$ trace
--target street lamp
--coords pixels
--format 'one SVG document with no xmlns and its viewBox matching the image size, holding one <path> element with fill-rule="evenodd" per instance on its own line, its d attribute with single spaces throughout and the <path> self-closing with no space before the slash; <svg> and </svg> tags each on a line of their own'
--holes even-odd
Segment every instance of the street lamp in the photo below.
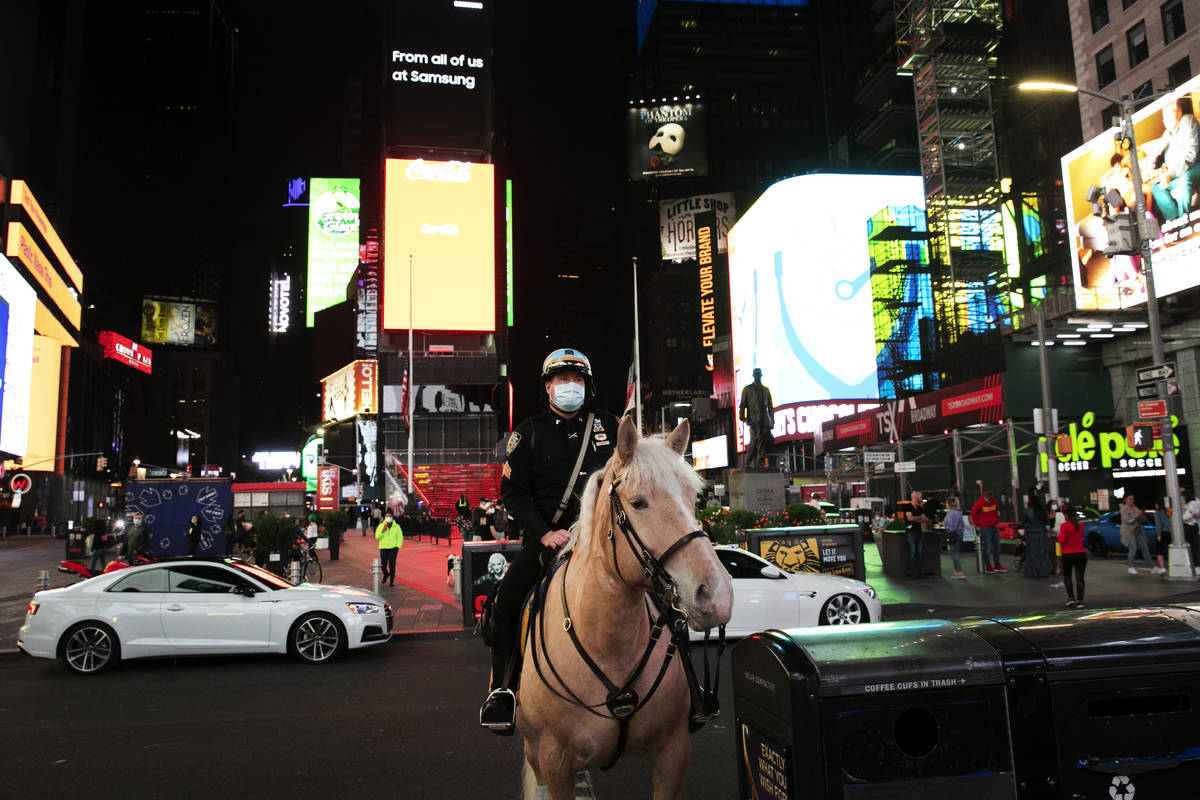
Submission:
<svg viewBox="0 0 1200 800">
<path fill-rule="evenodd" d="M 1052 91 L 1087 94 L 1121 106 L 1122 136 L 1129 139 L 1131 177 L 1134 185 L 1136 226 L 1147 293 L 1146 302 L 1153 359 L 1156 364 L 1165 364 L 1165 357 L 1156 290 L 1153 276 L 1151 239 L 1146 235 L 1146 208 L 1132 115 L 1132 101 L 1126 93 L 1119 100 L 1109 95 L 1074 85 L 1053 82 L 1031 81 L 1018 84 L 1018 89 L 1025 91 Z M 1163 460 L 1166 474 L 1166 486 L 1171 516 L 1172 543 L 1169 549 L 1168 579 L 1181 580 L 1194 580 L 1190 548 L 1184 543 L 1177 465 L 1174 449 L 1171 417 L 1168 408 L 1168 414 L 1161 424 Z M 1158 382 L 1159 397 L 1168 397 L 1165 376 Z"/>
</svg>

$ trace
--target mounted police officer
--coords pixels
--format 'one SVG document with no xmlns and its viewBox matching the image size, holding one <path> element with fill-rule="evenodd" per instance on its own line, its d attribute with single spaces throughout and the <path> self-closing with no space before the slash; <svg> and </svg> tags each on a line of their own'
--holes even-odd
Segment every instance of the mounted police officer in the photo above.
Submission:
<svg viewBox="0 0 1200 800">
<path fill-rule="evenodd" d="M 590 361 L 576 349 L 562 348 L 549 353 L 542 366 L 542 377 L 550 408 L 523 420 L 510 435 L 501 483 L 501 495 L 515 529 L 520 531 L 523 547 L 498 588 L 493 615 L 493 630 L 491 691 L 480 710 L 480 725 L 505 736 L 514 732 L 515 696 L 507 682 L 512 678 L 508 660 L 512 659 L 522 603 L 537 581 L 543 564 L 569 539 L 568 529 L 580 512 L 579 496 L 592 472 L 602 469 L 614 452 L 618 426 L 616 416 L 593 408 L 594 384 Z"/>
</svg>

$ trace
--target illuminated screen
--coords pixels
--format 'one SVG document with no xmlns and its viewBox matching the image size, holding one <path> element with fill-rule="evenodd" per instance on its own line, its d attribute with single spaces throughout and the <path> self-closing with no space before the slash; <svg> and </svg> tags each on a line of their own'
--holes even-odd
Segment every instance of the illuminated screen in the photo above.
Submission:
<svg viewBox="0 0 1200 800">
<path fill-rule="evenodd" d="M 722 468 L 728 466 L 728 447 L 726 434 L 707 439 L 692 441 L 692 460 L 694 469 L 705 469 Z"/>
<path fill-rule="evenodd" d="M 0 296 L 8 305 L 8 319 L 6 335 L 2 398 L 0 406 L 0 450 L 11 455 L 22 456 L 26 455 L 31 391 L 36 293 L 7 259 L 0 255 Z"/>
<path fill-rule="evenodd" d="M 56 340 L 47 336 L 34 335 L 33 359 L 27 447 L 24 462 L 24 470 L 54 472 L 56 465 L 56 452 L 61 353 L 62 345 Z"/>
<path fill-rule="evenodd" d="M 730 230 L 728 245 L 735 401 L 740 402 L 740 388 L 751 382 L 753 368 L 760 368 L 775 405 L 836 399 L 878 397 L 875 331 L 867 232 L 869 219 L 886 206 L 924 206 L 923 184 L 919 176 L 803 175 L 771 185 Z M 745 447 L 745 426 L 738 425 L 738 452 Z"/>
<path fill-rule="evenodd" d="M 1132 208 L 1136 198 L 1128 146 L 1114 141 L 1114 129 L 1109 129 L 1062 158 L 1068 228 L 1073 242 L 1072 253 L 1077 307 L 1081 309 L 1122 309 L 1144 303 L 1147 297 L 1140 256 L 1120 255 L 1108 257 L 1102 252 L 1109 242 L 1101 219 L 1095 216 L 1086 196 L 1091 185 L 1101 187 L 1106 194 L 1115 189 L 1122 196 L 1122 202 Z M 1171 173 L 1188 169 L 1188 158 L 1181 153 L 1184 137 L 1168 149 L 1167 115 L 1172 115 L 1178 101 L 1193 112 L 1200 104 L 1200 76 L 1193 77 L 1176 90 L 1133 114 L 1138 161 L 1148 213 L 1153 214 L 1161 225 L 1163 237 L 1153 243 L 1153 271 L 1157 294 L 1160 298 L 1200 284 L 1200 274 L 1195 267 L 1200 248 L 1200 204 L 1194 203 L 1196 180 L 1181 202 L 1176 198 L 1182 191 L 1180 184 L 1168 174 L 1169 185 L 1162 185 L 1163 170 L 1154 166 L 1159 163 Z M 1189 120 L 1180 119 L 1180 131 L 1197 128 L 1194 112 Z M 1200 172 L 1193 139 L 1191 168 Z"/>
<path fill-rule="evenodd" d="M 141 339 L 144 343 L 189 346 L 211 346 L 216 344 L 217 322 L 217 307 L 210 303 L 176 302 L 145 297 L 142 306 Z"/>
<path fill-rule="evenodd" d="M 490 164 L 399 159 L 387 159 L 385 173 L 384 268 L 384 329 L 404 329 L 410 327 L 409 262 L 412 258 L 412 327 L 422 330 L 495 331 L 495 272 L 494 167 Z"/>
<path fill-rule="evenodd" d="M 346 286 L 358 266 L 360 206 L 360 181 L 356 178 L 331 179 L 327 178 L 312 178 L 310 185 L 306 325 L 313 328 L 315 312 L 346 300 Z"/>
</svg>

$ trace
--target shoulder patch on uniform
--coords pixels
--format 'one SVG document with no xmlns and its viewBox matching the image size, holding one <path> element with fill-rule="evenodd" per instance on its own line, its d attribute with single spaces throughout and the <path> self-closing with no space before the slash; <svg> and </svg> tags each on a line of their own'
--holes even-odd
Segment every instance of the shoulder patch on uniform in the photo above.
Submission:
<svg viewBox="0 0 1200 800">
<path fill-rule="evenodd" d="M 522 435 L 518 432 L 514 431 L 511 434 L 506 447 L 506 456 L 511 455 L 522 439 Z"/>
</svg>

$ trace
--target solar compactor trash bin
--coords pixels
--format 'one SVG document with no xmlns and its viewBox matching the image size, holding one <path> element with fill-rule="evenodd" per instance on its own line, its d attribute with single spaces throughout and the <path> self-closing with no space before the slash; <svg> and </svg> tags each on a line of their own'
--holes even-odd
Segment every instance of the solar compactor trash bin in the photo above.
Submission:
<svg viewBox="0 0 1200 800">
<path fill-rule="evenodd" d="M 740 642 L 731 656 L 740 798 L 783 800 L 896 800 L 937 797 L 931 792 L 948 791 L 971 800 L 995 800 L 1016 798 L 1007 725 L 1004 671 L 998 654 L 982 637 L 954 622 L 922 620 L 847 627 L 814 628 L 758 633 Z"/>
<path fill-rule="evenodd" d="M 962 623 L 996 650 L 1004 667 L 1018 796 L 1024 799 L 1091 798 L 1110 800 L 1200 798 L 1200 607 L 1153 607 L 1078 611 Z"/>
</svg>

